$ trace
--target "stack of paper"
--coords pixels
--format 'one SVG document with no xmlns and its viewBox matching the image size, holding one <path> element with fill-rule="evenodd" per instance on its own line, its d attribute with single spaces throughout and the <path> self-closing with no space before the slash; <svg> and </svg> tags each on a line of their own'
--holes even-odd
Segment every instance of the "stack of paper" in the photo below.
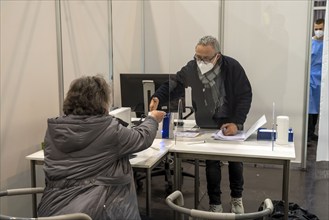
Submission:
<svg viewBox="0 0 329 220">
<path fill-rule="evenodd" d="M 219 130 L 219 131 L 213 134 L 214 139 L 221 140 L 225 140 L 230 141 L 235 140 L 242 141 L 246 140 L 246 136 L 245 132 L 241 131 L 237 131 L 239 132 L 235 135 L 233 136 L 225 136 L 222 131 L 223 130 Z"/>
<path fill-rule="evenodd" d="M 175 132 L 175 135 L 178 137 L 187 137 L 192 138 L 197 136 L 200 134 L 197 132 L 186 132 L 183 131 L 179 132 Z"/>
<path fill-rule="evenodd" d="M 250 137 L 250 135 L 257 131 L 258 129 L 266 123 L 266 118 L 264 114 L 260 119 L 257 120 L 255 124 L 254 124 L 249 128 L 247 132 L 242 131 L 238 131 L 238 132 L 236 135 L 232 136 L 225 136 L 222 132 L 222 130 L 220 130 L 213 134 L 214 139 L 221 140 L 233 141 L 234 140 L 239 141 L 243 141 Z"/>
</svg>

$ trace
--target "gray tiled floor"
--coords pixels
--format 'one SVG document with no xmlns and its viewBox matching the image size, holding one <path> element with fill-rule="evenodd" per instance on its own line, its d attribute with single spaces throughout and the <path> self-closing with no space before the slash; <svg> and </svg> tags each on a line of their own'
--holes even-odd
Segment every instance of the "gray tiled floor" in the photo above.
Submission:
<svg viewBox="0 0 329 220">
<path fill-rule="evenodd" d="M 289 196 L 290 202 L 296 203 L 305 209 L 314 214 L 321 220 L 329 220 L 329 166 L 327 162 L 315 162 L 316 143 L 312 143 L 308 148 L 308 154 L 307 169 L 303 170 L 296 166 L 292 165 L 290 175 L 290 192 Z M 269 198 L 273 200 L 281 200 L 282 172 L 282 168 L 277 166 L 245 163 L 244 170 L 244 177 L 245 181 L 243 199 L 245 212 L 252 212 L 257 211 L 260 204 L 265 198 Z M 166 182 L 163 176 L 152 177 L 152 214 L 151 218 L 145 217 L 145 187 L 138 189 L 138 197 L 141 214 L 144 219 L 152 219 L 156 220 L 173 219 L 173 211 L 165 204 L 166 192 Z M 184 181 L 182 189 L 185 202 L 185 207 L 189 208 L 193 208 L 194 200 L 194 179 L 190 177 L 184 177 Z M 227 165 L 224 164 L 222 168 L 222 200 L 225 213 L 229 211 L 229 202 L 230 196 Z M 200 166 L 200 204 L 198 209 L 203 210 L 208 210 L 208 198 L 206 192 L 205 167 Z M 190 163 L 183 163 L 184 170 L 193 174 L 194 166 Z"/>
</svg>

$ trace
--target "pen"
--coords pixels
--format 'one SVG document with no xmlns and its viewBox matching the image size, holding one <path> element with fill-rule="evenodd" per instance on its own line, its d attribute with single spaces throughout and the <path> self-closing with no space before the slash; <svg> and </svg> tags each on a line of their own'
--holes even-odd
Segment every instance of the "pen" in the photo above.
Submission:
<svg viewBox="0 0 329 220">
<path fill-rule="evenodd" d="M 207 142 L 204 140 L 202 141 L 195 142 L 189 143 L 188 144 L 188 145 L 201 144 L 202 144 Z"/>
<path fill-rule="evenodd" d="M 160 148 L 151 146 L 150 148 L 155 149 L 153 150 L 158 150 L 159 152 Z"/>
</svg>

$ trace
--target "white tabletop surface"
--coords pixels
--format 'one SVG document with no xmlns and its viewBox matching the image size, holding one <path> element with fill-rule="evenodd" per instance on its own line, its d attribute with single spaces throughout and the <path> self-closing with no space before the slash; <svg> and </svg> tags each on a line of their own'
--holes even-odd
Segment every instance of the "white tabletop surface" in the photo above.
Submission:
<svg viewBox="0 0 329 220">
<path fill-rule="evenodd" d="M 42 150 L 40 150 L 36 152 L 27 156 L 26 155 L 26 159 L 31 160 L 40 161 L 44 161 L 44 151 Z"/>
<path fill-rule="evenodd" d="M 130 162 L 133 167 L 142 168 L 147 168 L 151 167 L 162 157 L 167 153 L 169 149 L 173 144 L 173 140 L 165 139 L 155 139 L 151 147 L 148 148 L 143 151 L 136 153 L 137 157 L 130 159 Z M 42 161 L 44 160 L 44 154 L 43 150 L 41 150 L 27 156 L 25 158 L 29 160 Z"/>
<path fill-rule="evenodd" d="M 287 145 L 279 145 L 274 143 L 273 149 L 271 141 L 257 141 L 255 135 L 253 135 L 245 141 L 228 141 L 214 140 L 211 136 L 216 130 L 211 131 L 209 130 L 201 130 L 199 136 L 192 138 L 186 138 L 178 137 L 174 145 L 170 148 L 170 152 L 191 153 L 197 154 L 212 155 L 223 155 L 228 156 L 249 157 L 266 158 L 275 159 L 286 159 L 290 160 L 295 159 L 295 152 L 294 143 L 291 142 Z"/>
<path fill-rule="evenodd" d="M 174 144 L 173 140 L 165 139 L 155 139 L 151 147 L 148 148 L 143 151 L 136 153 L 137 157 L 130 159 L 130 162 L 133 167 L 138 168 L 147 168 L 152 167 L 155 163 L 159 161 L 159 158 L 162 158 L 169 150 L 169 148 Z"/>
<path fill-rule="evenodd" d="M 176 141 L 173 139 L 155 139 L 151 147 L 143 151 L 136 153 L 137 157 L 129 159 L 133 167 L 148 168 L 152 166 L 169 151 L 171 152 L 190 153 L 200 154 L 219 155 L 245 157 L 270 158 L 271 159 L 287 159 L 291 160 L 295 159 L 295 152 L 294 143 L 291 142 L 287 145 L 279 145 L 274 143 L 273 147 L 271 141 L 257 141 L 255 135 L 253 135 L 245 141 L 225 141 L 215 140 L 210 136 L 217 130 L 207 130 L 201 129 L 196 137 L 176 137 Z M 29 160 L 43 161 L 44 157 L 43 150 L 41 150 L 25 157 Z M 184 120 L 184 126 L 175 130 L 179 132 L 189 130 L 195 125 L 195 120 Z"/>
</svg>

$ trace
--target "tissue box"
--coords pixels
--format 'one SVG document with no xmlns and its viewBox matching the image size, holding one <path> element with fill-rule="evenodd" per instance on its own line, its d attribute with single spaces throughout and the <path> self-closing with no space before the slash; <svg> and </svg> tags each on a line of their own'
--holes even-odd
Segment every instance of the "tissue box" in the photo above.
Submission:
<svg viewBox="0 0 329 220">
<path fill-rule="evenodd" d="M 257 140 L 272 140 L 272 129 L 260 128 L 259 128 L 257 132 Z M 288 142 L 293 142 L 293 130 L 290 128 L 288 131 Z M 276 130 L 274 130 L 274 141 L 276 138 Z"/>
</svg>

